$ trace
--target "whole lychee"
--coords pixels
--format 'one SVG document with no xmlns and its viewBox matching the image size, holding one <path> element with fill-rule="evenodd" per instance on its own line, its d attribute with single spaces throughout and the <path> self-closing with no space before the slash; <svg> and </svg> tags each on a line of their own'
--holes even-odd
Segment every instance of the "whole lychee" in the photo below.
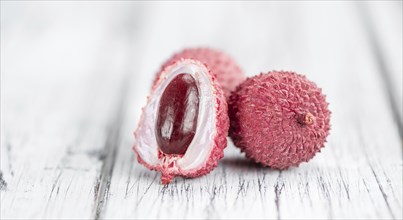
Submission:
<svg viewBox="0 0 403 220">
<path fill-rule="evenodd" d="M 223 91 L 211 70 L 199 61 L 188 59 L 180 59 L 161 71 L 148 99 L 147 105 L 143 109 L 142 115 L 135 133 L 135 142 L 133 149 L 137 154 L 138 161 L 149 169 L 160 171 L 162 175 L 161 179 L 164 184 L 168 183 L 176 176 L 195 177 L 207 174 L 217 166 L 218 162 L 223 156 L 223 151 L 227 144 L 226 138 L 228 133 L 229 123 L 227 103 Z"/>
<path fill-rule="evenodd" d="M 192 59 L 197 60 L 204 64 L 215 74 L 218 81 L 222 87 L 226 97 L 229 97 L 231 91 L 235 90 L 236 86 L 238 86 L 246 78 L 243 72 L 233 58 L 226 54 L 218 50 L 213 49 L 209 48 L 189 48 L 175 54 L 165 62 L 162 66 L 162 70 L 176 61 L 180 59 Z M 160 76 L 158 73 L 154 81 L 154 85 Z"/>
<path fill-rule="evenodd" d="M 235 145 L 245 152 L 246 156 L 266 166 L 279 169 L 285 169 L 291 166 L 296 166 L 304 161 L 307 162 L 323 147 L 330 130 L 330 112 L 325 97 L 315 83 L 308 80 L 305 76 L 290 72 L 278 72 L 274 71 L 266 74 L 262 74 L 249 78 L 243 82 L 229 98 L 229 103 L 230 129 L 229 133 Z"/>
</svg>

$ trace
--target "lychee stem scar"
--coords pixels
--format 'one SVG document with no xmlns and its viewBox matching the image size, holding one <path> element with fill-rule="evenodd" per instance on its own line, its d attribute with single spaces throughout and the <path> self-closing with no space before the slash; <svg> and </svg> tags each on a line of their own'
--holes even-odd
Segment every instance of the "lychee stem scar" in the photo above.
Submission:
<svg viewBox="0 0 403 220">
<path fill-rule="evenodd" d="M 315 117 L 309 112 L 307 113 L 302 114 L 297 118 L 299 119 L 297 119 L 300 124 L 305 125 L 312 125 L 314 123 L 315 119 Z"/>
</svg>

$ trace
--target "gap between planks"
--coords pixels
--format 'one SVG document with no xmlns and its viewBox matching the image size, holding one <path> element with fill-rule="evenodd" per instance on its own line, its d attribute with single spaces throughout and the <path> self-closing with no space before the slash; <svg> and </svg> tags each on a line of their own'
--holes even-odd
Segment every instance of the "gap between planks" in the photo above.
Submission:
<svg viewBox="0 0 403 220">
<path fill-rule="evenodd" d="M 116 112 L 110 123 L 108 135 L 103 148 L 104 158 L 103 164 L 98 178 L 94 186 L 94 207 L 92 213 L 93 219 L 101 219 L 109 198 L 111 181 L 116 160 L 119 145 L 121 140 L 122 132 L 122 125 L 126 116 L 126 103 L 128 98 L 129 88 L 131 86 L 132 78 L 134 75 L 131 70 L 131 61 L 134 61 L 134 53 L 140 51 L 139 48 L 135 48 L 135 45 L 140 45 L 140 41 L 143 39 L 141 34 L 134 35 L 141 29 L 139 23 L 144 21 L 144 17 L 146 12 L 144 5 L 132 4 L 130 7 L 131 14 L 129 14 L 125 20 L 126 36 L 126 42 L 129 47 L 127 55 L 128 56 L 126 70 L 127 71 L 122 78 Z M 133 42 L 135 38 L 138 42 Z"/>
<path fill-rule="evenodd" d="M 121 133 L 121 125 L 123 121 L 123 116 L 125 111 L 124 106 L 128 94 L 129 80 L 127 80 L 128 74 L 123 80 L 121 87 L 120 96 L 117 109 L 115 113 L 115 116 L 111 122 L 108 129 L 109 133 L 104 146 L 103 151 L 105 156 L 102 168 L 98 179 L 95 185 L 95 207 L 93 213 L 94 219 L 99 219 L 103 209 L 108 199 L 109 193 L 109 189 L 113 172 L 114 165 L 116 160 L 117 148 L 119 144 Z"/>
</svg>

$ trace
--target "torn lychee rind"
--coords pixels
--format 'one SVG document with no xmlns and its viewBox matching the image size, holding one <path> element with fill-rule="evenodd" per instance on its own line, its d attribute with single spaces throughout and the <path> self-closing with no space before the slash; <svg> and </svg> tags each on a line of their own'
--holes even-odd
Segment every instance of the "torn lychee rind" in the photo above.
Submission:
<svg viewBox="0 0 403 220">
<path fill-rule="evenodd" d="M 175 54 L 170 58 L 163 64 L 161 70 L 181 59 L 192 59 L 197 60 L 206 65 L 211 71 L 215 76 L 221 87 L 224 92 L 225 96 L 228 98 L 231 92 L 234 91 L 237 86 L 245 80 L 245 76 L 241 68 L 233 58 L 227 54 L 219 50 L 210 48 L 204 48 L 188 48 L 181 51 Z M 153 89 L 158 80 L 161 74 L 157 74 L 156 78 L 154 80 Z"/>
<path fill-rule="evenodd" d="M 273 71 L 268 73 L 255 76 L 249 78 L 239 86 L 229 99 L 229 113 L 231 124 L 229 133 L 235 145 L 250 158 L 257 162 L 269 167 L 280 169 L 285 169 L 292 166 L 297 166 L 302 162 L 308 162 L 323 147 L 330 130 L 330 113 L 326 99 L 321 90 L 316 84 L 309 80 L 304 76 L 291 72 L 277 71 Z"/>
<path fill-rule="evenodd" d="M 175 176 L 192 177 L 200 176 L 208 173 L 218 165 L 218 161 L 223 157 L 223 151 L 227 144 L 226 138 L 228 133 L 229 123 L 226 98 L 215 76 L 207 66 L 198 61 L 189 59 L 181 59 L 164 68 L 159 74 L 154 86 L 144 108 L 136 130 L 134 134 L 135 138 L 135 143 L 132 149 L 136 152 L 139 163 L 150 169 L 161 172 L 161 180 L 163 184 L 169 183 Z M 164 89 L 175 76 L 182 73 L 190 74 L 197 80 L 200 96 L 200 100 L 198 120 L 195 136 L 186 151 L 183 155 L 172 155 L 163 153 L 159 148 L 155 136 L 155 123 L 159 99 Z"/>
</svg>

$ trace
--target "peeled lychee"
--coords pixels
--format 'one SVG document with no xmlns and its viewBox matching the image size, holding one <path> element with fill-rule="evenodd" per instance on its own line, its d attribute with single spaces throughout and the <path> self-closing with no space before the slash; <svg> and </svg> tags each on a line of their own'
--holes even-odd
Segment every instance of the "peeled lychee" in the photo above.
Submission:
<svg viewBox="0 0 403 220">
<path fill-rule="evenodd" d="M 142 115 L 135 133 L 135 142 L 133 149 L 137 154 L 138 161 L 149 169 L 160 171 L 162 175 L 161 179 L 164 184 L 168 183 L 176 176 L 195 177 L 207 174 L 217 166 L 218 162 L 223 156 L 223 151 L 227 144 L 226 138 L 228 133 L 229 123 L 227 103 L 223 92 L 211 69 L 199 61 L 188 59 L 181 59 L 162 69 L 148 99 L 147 105 L 143 109 Z"/>
<path fill-rule="evenodd" d="M 304 76 L 291 72 L 278 72 L 274 71 L 267 74 L 262 74 L 249 78 L 243 82 L 229 98 L 229 113 L 231 124 L 229 133 L 235 145 L 245 152 L 246 156 L 266 166 L 279 169 L 285 169 L 291 166 L 297 166 L 303 161 L 308 162 L 323 147 L 330 130 L 330 113 L 325 97 L 315 83 L 311 82 Z"/>
<path fill-rule="evenodd" d="M 218 81 L 222 87 L 226 97 L 229 97 L 231 91 L 235 90 L 236 86 L 238 86 L 241 82 L 245 80 L 244 74 L 233 58 L 226 54 L 220 51 L 208 48 L 189 48 L 175 54 L 162 65 L 162 70 L 176 61 L 182 59 L 192 59 L 197 60 L 204 64 L 215 74 Z M 158 74 L 154 81 L 154 85 L 160 76 Z"/>
</svg>

